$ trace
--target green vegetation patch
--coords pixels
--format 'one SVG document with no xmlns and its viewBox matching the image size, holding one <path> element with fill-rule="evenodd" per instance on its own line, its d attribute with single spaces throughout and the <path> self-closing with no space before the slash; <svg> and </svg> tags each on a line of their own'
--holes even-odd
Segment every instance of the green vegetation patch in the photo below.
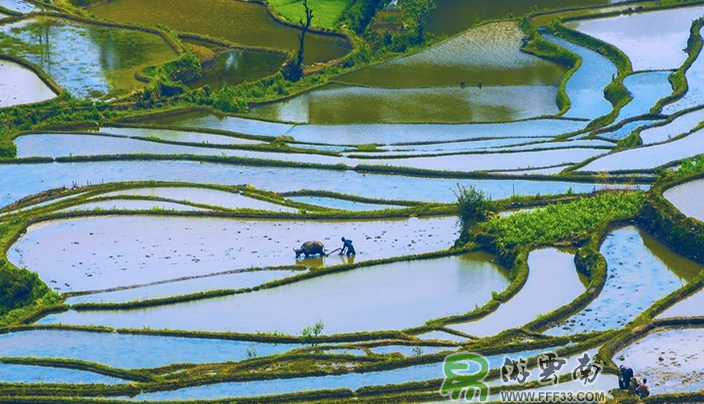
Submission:
<svg viewBox="0 0 704 404">
<path fill-rule="evenodd" d="M 550 205 L 545 208 L 530 212 L 519 212 L 513 215 L 488 221 L 483 226 L 489 233 L 496 236 L 498 245 L 505 248 L 512 248 L 519 245 L 531 245 L 558 241 L 577 236 L 591 229 L 598 224 L 634 216 L 637 214 L 645 198 L 645 193 L 638 191 L 633 192 L 604 192 L 591 197 L 585 197 L 569 203 L 554 205 Z"/>
<path fill-rule="evenodd" d="M 309 0 L 309 7 L 314 11 L 314 16 L 312 26 L 316 28 L 333 29 L 338 27 L 338 22 L 342 16 L 344 11 L 350 7 L 356 1 L 352 0 Z M 269 0 L 268 2 L 277 15 L 290 22 L 296 23 L 301 20 L 305 19 L 304 7 L 302 5 L 302 0 Z"/>
</svg>

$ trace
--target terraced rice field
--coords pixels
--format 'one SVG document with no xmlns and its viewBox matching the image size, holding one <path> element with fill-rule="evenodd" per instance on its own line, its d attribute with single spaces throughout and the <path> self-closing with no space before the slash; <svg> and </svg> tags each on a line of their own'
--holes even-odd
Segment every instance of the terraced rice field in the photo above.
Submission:
<svg viewBox="0 0 704 404">
<path fill-rule="evenodd" d="M 488 401 L 502 402 L 511 390 L 595 393 L 598 399 L 633 400 L 617 388 L 618 365 L 628 364 L 662 401 L 701 402 L 704 259 L 703 161 L 704 140 L 697 24 L 704 24 L 703 6 L 609 8 L 611 1 L 592 1 L 593 9 L 571 11 L 562 28 L 532 32 L 524 24 L 552 15 L 535 11 L 524 21 L 510 19 L 475 25 L 449 17 L 464 6 L 443 0 L 429 17 L 428 30 L 442 33 L 435 19 L 444 17 L 454 36 L 413 54 L 367 67 L 335 66 L 343 74 L 301 93 L 253 105 L 249 114 L 228 114 L 188 104 L 194 96 L 246 81 L 243 77 L 200 90 L 129 103 L 152 86 L 140 75 L 183 55 L 171 42 L 198 34 L 222 46 L 215 74 L 236 75 L 261 62 L 261 49 L 234 49 L 234 45 L 294 50 L 298 28 L 278 24 L 261 4 L 213 1 L 207 6 L 181 0 L 166 8 L 119 0 L 82 11 L 123 21 L 137 16 L 142 28 L 37 12 L 32 1 L 0 0 L 9 20 L 0 27 L 0 87 L 0 115 L 11 106 L 17 119 L 31 109 L 40 121 L 2 133 L 0 152 L 0 280 L 8 285 L 0 298 L 32 299 L 23 306 L 0 308 L 0 401 L 113 403 L 142 402 L 443 402 L 444 361 L 463 351 L 486 357 Z M 317 32 L 307 42 L 306 63 L 327 62 L 355 51 L 343 37 Z M 43 106 L 70 108 L 90 100 L 96 117 L 80 124 L 42 124 Z M 538 382 L 545 375 L 547 352 L 565 358 L 549 387 Z M 324 253 L 298 256 L 294 251 L 311 239 L 324 243 Z M 512 360 L 525 360 L 525 384 L 505 371 Z M 245 10 L 226 21 L 210 20 L 207 9 Z M 552 58 L 539 58 L 528 51 L 539 35 Z M 352 240 L 356 255 L 337 255 L 343 237 Z M 585 2 L 543 2 L 539 5 L 565 8 Z M 503 17 L 505 2 L 496 2 L 493 17 Z M 467 371 L 482 371 L 480 362 L 469 360 Z M 275 60 L 266 69 L 277 71 L 284 60 Z M 29 287 L 10 282 L 23 275 Z M 54 93 L 49 83 L 72 95 Z"/>
</svg>

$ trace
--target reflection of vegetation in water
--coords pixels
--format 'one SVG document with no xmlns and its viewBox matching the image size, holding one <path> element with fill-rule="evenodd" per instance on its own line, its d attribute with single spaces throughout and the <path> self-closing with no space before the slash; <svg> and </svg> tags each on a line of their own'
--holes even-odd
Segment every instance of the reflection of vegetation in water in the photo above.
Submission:
<svg viewBox="0 0 704 404">
<path fill-rule="evenodd" d="M 41 66 L 58 84 L 74 96 L 95 98 L 116 96 L 138 88 L 143 85 L 134 78 L 135 73 L 150 65 L 162 63 L 176 56 L 173 50 L 159 36 L 136 31 L 94 26 L 88 26 L 62 20 L 49 18 L 38 18 L 4 26 L 0 32 L 0 50 L 11 55 L 26 59 Z"/>
<path fill-rule="evenodd" d="M 268 13 L 265 7 L 257 3 L 227 0 L 166 0 L 154 1 L 132 0 L 117 0 L 90 9 L 99 17 L 120 21 L 128 21 L 151 25 L 162 24 L 179 31 L 196 33 L 231 41 L 240 45 L 278 49 L 294 52 L 298 49 L 298 34 L 300 30 L 277 23 Z M 351 48 L 347 40 L 340 37 L 322 35 L 310 32 L 306 39 L 305 63 L 309 63 L 334 59 L 347 54 Z"/>
<path fill-rule="evenodd" d="M 215 67 L 203 69 L 203 76 L 200 80 L 188 84 L 193 88 L 208 85 L 214 90 L 218 90 L 226 85 L 235 85 L 245 81 L 253 81 L 273 74 L 278 70 L 285 59 L 283 55 L 275 53 L 262 52 L 238 50 L 233 50 L 220 53 L 217 55 Z"/>
<path fill-rule="evenodd" d="M 478 20 L 485 20 L 497 18 L 504 18 L 511 14 L 515 16 L 521 15 L 536 9 L 551 9 L 593 5 L 606 5 L 616 2 L 612 0 L 540 0 L 526 1 L 504 0 L 435 0 L 437 7 L 428 18 L 428 31 L 437 34 L 455 34 L 469 27 Z"/>
<path fill-rule="evenodd" d="M 459 86 L 462 81 L 469 86 L 477 86 L 480 82 L 486 86 L 498 85 L 559 84 L 566 69 L 558 65 L 533 56 L 521 51 L 523 34 L 514 22 L 497 22 L 474 28 L 450 40 L 414 55 L 398 59 L 341 76 L 338 81 L 381 87 L 398 87 Z"/>
</svg>

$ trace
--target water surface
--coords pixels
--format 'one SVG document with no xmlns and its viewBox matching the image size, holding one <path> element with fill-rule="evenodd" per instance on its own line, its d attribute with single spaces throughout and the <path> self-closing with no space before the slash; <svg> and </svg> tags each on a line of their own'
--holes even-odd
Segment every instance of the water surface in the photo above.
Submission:
<svg viewBox="0 0 704 404">
<path fill-rule="evenodd" d="M 704 195 L 704 180 L 700 179 L 682 184 L 669 189 L 664 192 L 663 196 L 679 210 L 688 217 L 692 217 L 700 221 L 704 222 L 704 206 L 702 203 L 702 195 Z"/>
<path fill-rule="evenodd" d="M 532 251 L 528 256 L 529 274 L 525 285 L 517 294 L 489 315 L 479 320 L 462 324 L 453 325 L 450 327 L 470 335 L 482 337 L 494 335 L 507 329 L 519 327 L 535 319 L 539 314 L 545 314 L 571 302 L 585 291 L 585 287 L 581 281 L 574 264 L 574 254 L 551 248 Z M 545 287 L 549 284 L 561 285 L 547 293 Z"/>
<path fill-rule="evenodd" d="M 85 324 L 108 325 L 120 328 L 145 327 L 190 330 L 235 331 L 253 333 L 258 331 L 279 332 L 296 335 L 305 327 L 322 320 L 325 334 L 394 329 L 401 329 L 424 324 L 428 319 L 463 313 L 491 299 L 491 290 L 502 291 L 509 283 L 507 271 L 492 263 L 490 255 L 483 253 L 471 253 L 460 256 L 376 265 L 328 275 L 274 288 L 237 295 L 138 310 L 94 312 L 69 312 L 45 317 L 39 323 Z"/>
<path fill-rule="evenodd" d="M 300 30 L 277 23 L 268 13 L 265 6 L 252 2 L 225 0 L 162 0 L 158 1 L 128 0 L 116 0 L 89 9 L 99 17 L 118 21 L 133 22 L 150 25 L 163 24 L 174 30 L 196 33 L 230 41 L 243 46 L 271 48 L 292 52 L 297 52 L 299 44 L 298 35 Z M 304 60 L 308 64 L 342 57 L 351 50 L 351 46 L 347 40 L 342 37 L 309 32 L 306 36 Z"/>
<path fill-rule="evenodd" d="M 215 66 L 203 70 L 203 74 L 202 78 L 194 82 L 188 83 L 189 87 L 194 88 L 201 87 L 207 85 L 214 90 L 219 90 L 226 86 L 233 86 L 246 81 L 253 82 L 265 77 L 275 74 L 282 66 L 286 59 L 286 56 L 279 53 L 243 50 L 229 50 L 228 51 L 217 53 Z"/>
<path fill-rule="evenodd" d="M 554 64 L 521 51 L 524 36 L 515 22 L 496 22 L 473 28 L 449 40 L 414 55 L 400 58 L 340 76 L 335 81 L 376 87 L 399 88 L 412 87 L 457 86 L 463 81 L 469 86 L 477 86 L 481 82 L 483 86 L 510 85 L 538 85 L 543 84 L 558 85 L 566 69 L 560 65 Z"/>
<path fill-rule="evenodd" d="M 127 381 L 91 372 L 79 370 L 30 365 L 23 365 L 0 363 L 0 382 L 7 383 L 45 383 L 80 384 L 103 384 L 112 385 L 122 383 L 126 383 Z"/>
<path fill-rule="evenodd" d="M 235 219 L 184 217 L 132 216 L 112 216 L 50 221 L 31 226 L 9 252 L 8 259 L 20 267 L 25 266 L 38 273 L 47 284 L 61 291 L 99 290 L 122 286 L 139 285 L 166 280 L 249 268 L 301 264 L 312 266 L 332 265 L 442 250 L 452 246 L 458 231 L 455 217 L 420 219 L 360 221 L 328 221 Z M 351 258 L 334 255 L 324 258 L 297 261 L 293 250 L 307 240 L 321 240 L 329 251 L 342 246 L 340 238 L 344 236 L 353 240 L 358 254 Z"/>
<path fill-rule="evenodd" d="M 704 82 L 704 57 L 700 52 L 700 54 L 690 67 L 686 71 L 685 76 L 688 86 L 687 92 L 685 93 L 683 98 L 663 107 L 662 113 L 667 114 L 671 114 L 683 109 L 693 107 L 699 105 L 704 104 L 704 87 L 701 82 Z M 700 30 L 699 34 L 701 35 L 702 31 Z"/>
<path fill-rule="evenodd" d="M 255 140 L 239 138 L 238 137 L 195 132 L 174 130 L 130 127 L 117 127 L 101 126 L 98 133 L 110 134 L 142 138 L 155 138 L 175 142 L 215 144 L 220 145 L 249 144 L 264 144 L 265 142 Z"/>
<path fill-rule="evenodd" d="M 686 133 L 692 130 L 704 120 L 704 109 L 700 109 L 679 116 L 665 125 L 645 129 L 640 132 L 640 136 L 644 144 L 650 144 L 664 142 L 681 134 Z"/>
<path fill-rule="evenodd" d="M 112 332 L 91 332 L 64 330 L 30 330 L 0 334 L 0 356 L 73 359 L 94 362 L 118 368 L 128 369 L 141 368 L 155 368 L 180 363 L 208 363 L 247 360 L 247 348 L 254 347 L 259 357 L 284 352 L 301 346 L 297 344 L 269 344 L 247 341 L 127 334 Z"/>
<path fill-rule="evenodd" d="M 269 167 L 264 170 L 259 167 L 183 161 L 132 161 L 128 164 L 120 161 L 78 163 L 0 164 L 0 206 L 5 206 L 22 198 L 48 189 L 100 183 L 130 181 L 177 181 L 200 184 L 251 185 L 256 188 L 276 192 L 289 192 L 307 189 L 353 194 L 362 197 L 392 200 L 407 200 L 452 203 L 457 199 L 452 191 L 457 189 L 457 184 L 465 186 L 472 185 L 490 195 L 494 200 L 506 198 L 512 195 L 560 194 L 571 188 L 574 193 L 589 193 L 600 187 L 595 183 L 524 180 L 465 180 L 372 174 L 346 170 L 301 169 Z"/>
<path fill-rule="evenodd" d="M 607 278 L 602 291 L 585 309 L 545 333 L 549 335 L 560 335 L 580 332 L 599 331 L 623 327 L 655 302 L 695 278 L 703 267 L 678 255 L 649 235 L 632 226 L 628 226 L 613 231 L 608 234 L 600 249 L 606 260 L 607 266 Z"/>
<path fill-rule="evenodd" d="M 134 75 L 147 67 L 164 63 L 178 56 L 159 35 L 133 30 L 129 30 L 82 24 L 69 20 L 45 17 L 37 17 L 0 26 L 0 52 L 25 59 L 41 67 L 56 83 L 75 97 L 98 99 L 107 99 L 126 94 L 145 85 L 141 82 L 136 80 Z"/>
<path fill-rule="evenodd" d="M 701 348 L 704 343 L 704 329 L 674 329 L 656 331 L 633 343 L 629 346 L 615 354 L 613 359 L 617 365 L 626 364 L 636 369 L 638 378 L 647 377 L 651 391 L 656 394 L 665 394 L 700 391 L 704 386 L 704 357 Z"/>
<path fill-rule="evenodd" d="M 39 102 L 54 98 L 56 95 L 35 73 L 18 64 L 0 59 L 0 107 L 7 107 L 17 105 Z"/>
<path fill-rule="evenodd" d="M 668 80 L 671 71 L 659 71 L 655 72 L 646 72 L 631 74 L 624 79 L 623 83 L 634 99 L 620 110 L 617 120 L 621 120 L 648 113 L 658 100 L 672 93 L 672 87 Z"/>
<path fill-rule="evenodd" d="M 682 65 L 687 58 L 687 54 L 682 50 L 686 48 L 692 21 L 704 15 L 704 7 L 698 6 L 637 13 L 613 17 L 569 22 L 567 25 L 589 35 L 602 40 L 615 46 L 624 52 L 630 59 L 634 71 L 675 69 Z"/>
<path fill-rule="evenodd" d="M 362 87 L 338 84 L 328 84 L 284 101 L 256 106 L 250 110 L 251 115 L 256 118 L 303 123 L 336 124 L 373 123 L 500 122 L 552 115 L 558 112 L 555 101 L 558 86 L 545 85 L 531 86 L 530 85 L 485 87 L 481 88 L 471 87 L 462 88 L 458 85 L 453 87 L 413 88 L 394 89 Z M 531 99 L 530 103 L 521 102 L 525 99 Z"/>
</svg>

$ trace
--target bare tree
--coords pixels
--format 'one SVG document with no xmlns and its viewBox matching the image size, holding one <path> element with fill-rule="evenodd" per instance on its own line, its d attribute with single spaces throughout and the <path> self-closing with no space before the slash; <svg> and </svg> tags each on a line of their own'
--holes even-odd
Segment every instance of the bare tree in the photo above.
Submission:
<svg viewBox="0 0 704 404">
<path fill-rule="evenodd" d="M 297 81 L 301 79 L 303 75 L 302 67 L 304 55 L 304 46 L 305 36 L 310 26 L 313 19 L 313 12 L 308 5 L 308 0 L 303 0 L 303 4 L 305 12 L 305 23 L 302 18 L 299 22 L 303 31 L 298 35 L 299 41 L 299 47 L 296 59 L 290 61 L 284 68 L 284 76 L 291 81 Z"/>
</svg>

